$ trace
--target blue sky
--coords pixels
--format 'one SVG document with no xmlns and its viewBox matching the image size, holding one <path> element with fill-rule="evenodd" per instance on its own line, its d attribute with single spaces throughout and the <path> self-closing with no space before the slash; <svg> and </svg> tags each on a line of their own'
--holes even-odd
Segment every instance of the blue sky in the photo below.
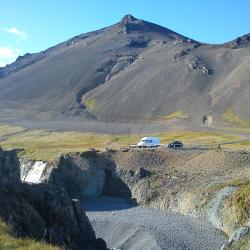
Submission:
<svg viewBox="0 0 250 250">
<path fill-rule="evenodd" d="M 104 1 L 100 0 L 43 0 L 39 1 L 33 0 L 0 0 L 0 66 L 10 63 L 18 56 L 30 52 L 38 52 L 68 39 L 76 35 L 108 26 L 117 22 L 126 14 L 131 14 L 138 18 L 153 22 L 166 27 L 186 36 L 202 42 L 213 43 L 222 43 L 233 39 L 237 37 L 250 32 L 250 20 L 249 16 L 250 4 L 250 0 L 170 0 L 108 0 Z"/>
</svg>

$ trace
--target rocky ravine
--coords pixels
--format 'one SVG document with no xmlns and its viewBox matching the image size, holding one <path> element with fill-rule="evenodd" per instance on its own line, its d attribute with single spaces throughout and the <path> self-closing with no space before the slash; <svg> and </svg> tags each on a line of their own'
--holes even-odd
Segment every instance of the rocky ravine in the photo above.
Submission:
<svg viewBox="0 0 250 250">
<path fill-rule="evenodd" d="M 209 221 L 217 228 L 222 230 L 229 236 L 229 240 L 223 247 L 224 249 L 231 248 L 236 249 L 249 243 L 250 233 L 250 227 L 249 223 L 250 213 L 250 152 L 240 151 L 210 150 L 203 149 L 175 150 L 163 149 L 151 150 L 136 150 L 108 151 L 101 152 L 91 151 L 83 153 L 68 154 L 61 157 L 57 162 L 51 163 L 28 161 L 22 160 L 21 174 L 23 181 L 35 180 L 36 183 L 46 183 L 60 186 L 65 188 L 72 198 L 97 197 L 102 195 L 127 198 L 135 200 L 138 204 L 149 207 L 158 208 L 165 211 L 170 210 Z"/>
<path fill-rule="evenodd" d="M 165 250 L 188 249 L 219 250 L 227 239 L 225 235 L 206 221 L 188 216 L 183 215 L 177 212 L 167 211 L 162 211 L 158 209 L 137 206 L 125 199 L 110 197 L 99 197 L 86 200 L 82 204 L 95 231 L 98 236 L 104 239 L 109 247 L 115 247 L 116 249 L 137 250 Z"/>
<path fill-rule="evenodd" d="M 87 217 L 80 207 L 80 202 L 76 199 L 72 200 L 66 191 L 61 187 L 43 183 L 37 185 L 24 183 L 20 182 L 20 164 L 15 151 L 3 151 L 0 147 L 0 218 L 10 225 L 14 235 L 18 237 L 30 237 L 40 241 L 44 241 L 61 246 L 65 249 L 74 249 L 91 250 L 106 249 L 104 241 L 100 239 L 96 240 L 95 233 L 92 228 Z"/>
</svg>

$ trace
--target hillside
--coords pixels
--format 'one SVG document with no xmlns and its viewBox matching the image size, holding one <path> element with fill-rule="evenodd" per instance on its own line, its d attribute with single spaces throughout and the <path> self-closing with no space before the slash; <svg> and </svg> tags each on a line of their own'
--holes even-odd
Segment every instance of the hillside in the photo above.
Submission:
<svg viewBox="0 0 250 250">
<path fill-rule="evenodd" d="M 204 44 L 190 39 L 158 25 L 126 15 L 120 22 L 109 27 L 77 36 L 67 41 L 39 53 L 33 54 L 27 54 L 19 58 L 12 64 L 0 69 L 0 118 L 10 119 L 40 121 L 63 120 L 70 121 L 74 118 L 81 121 L 90 119 L 104 122 L 125 123 L 138 123 L 146 121 L 173 120 L 179 120 L 179 124 L 200 125 L 203 115 L 210 115 L 215 124 L 223 122 L 225 118 L 232 123 L 236 120 L 224 116 L 230 111 L 233 117 L 248 124 L 250 115 L 250 74 L 248 69 L 250 61 L 250 34 L 221 45 L 214 45 Z"/>
</svg>

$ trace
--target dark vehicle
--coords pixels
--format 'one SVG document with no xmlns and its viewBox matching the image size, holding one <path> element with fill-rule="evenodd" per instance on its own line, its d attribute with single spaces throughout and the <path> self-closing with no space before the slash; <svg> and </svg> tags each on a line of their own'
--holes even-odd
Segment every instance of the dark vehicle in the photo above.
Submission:
<svg viewBox="0 0 250 250">
<path fill-rule="evenodd" d="M 167 148 L 183 148 L 183 143 L 180 141 L 174 141 L 172 143 L 168 144 L 167 143 Z"/>
</svg>

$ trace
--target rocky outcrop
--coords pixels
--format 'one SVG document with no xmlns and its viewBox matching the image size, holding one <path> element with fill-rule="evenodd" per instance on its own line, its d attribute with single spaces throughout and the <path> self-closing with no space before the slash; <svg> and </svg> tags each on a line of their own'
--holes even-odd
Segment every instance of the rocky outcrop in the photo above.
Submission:
<svg viewBox="0 0 250 250">
<path fill-rule="evenodd" d="M 20 184 L 12 185 L 1 185 L 0 199 L 1 203 L 0 215 L 5 221 L 11 225 L 14 234 L 19 237 L 30 237 L 39 241 L 44 240 L 50 243 L 63 246 L 66 246 L 71 249 L 96 249 L 96 243 L 95 234 L 86 216 L 82 211 L 78 200 L 72 200 L 63 189 L 41 184 L 36 185 Z"/>
<path fill-rule="evenodd" d="M 134 54 L 128 55 L 130 54 L 125 55 L 119 54 L 115 56 L 117 57 L 113 63 L 112 68 L 111 68 L 107 71 L 107 69 L 106 67 L 102 67 L 98 69 L 101 70 L 106 71 L 110 73 L 105 77 L 105 82 L 109 81 L 111 78 L 112 77 L 119 73 L 130 65 L 136 60 L 138 59 L 137 55 L 132 55 Z M 136 42 L 136 41 L 129 40 L 129 42 L 128 46 L 145 46 L 144 41 L 140 41 Z"/>
<path fill-rule="evenodd" d="M 243 48 L 249 46 L 250 44 L 250 33 L 246 34 L 241 37 L 239 37 L 234 40 L 230 42 L 225 44 L 225 46 L 230 48 L 233 49 Z"/>
<path fill-rule="evenodd" d="M 178 61 L 180 61 L 181 57 L 185 56 L 186 54 L 187 53 L 183 50 L 179 50 L 181 51 L 172 51 L 172 60 L 173 62 Z"/>
<path fill-rule="evenodd" d="M 194 57 L 190 59 L 188 60 L 190 60 L 189 67 L 192 70 L 200 70 L 203 74 L 208 75 L 212 73 L 211 69 L 208 69 L 208 68 L 200 58 Z"/>
<path fill-rule="evenodd" d="M 36 184 L 21 183 L 20 178 L 19 162 L 14 151 L 4 151 L 0 148 L 0 201 L 1 205 L 0 210 L 0 217 L 6 222 L 11 225 L 12 231 L 17 237 L 30 237 L 40 241 L 44 241 L 61 246 L 67 249 L 78 249 L 89 250 L 106 249 L 105 244 L 101 239 L 96 240 L 95 234 L 91 226 L 87 217 L 81 208 L 79 200 L 71 198 L 63 187 L 52 185 L 46 183 Z M 32 164 L 37 168 L 38 164 Z M 32 174 L 36 173 L 31 169 Z"/>
<path fill-rule="evenodd" d="M 247 226 L 241 227 L 237 230 L 229 237 L 228 242 L 227 242 L 222 246 L 221 250 L 226 250 L 243 249 L 248 249 L 250 245 L 250 225 L 245 225 Z"/>
<path fill-rule="evenodd" d="M 63 156 L 60 158 L 58 163 L 52 167 L 52 171 L 47 177 L 46 182 L 50 184 L 60 186 L 66 189 L 70 196 L 74 198 L 82 199 L 86 197 L 96 197 L 102 195 L 104 189 L 105 177 L 105 169 L 111 169 L 115 167 L 113 162 L 94 151 L 90 151 L 80 154 L 71 154 Z"/>
<path fill-rule="evenodd" d="M 3 183 L 11 181 L 16 182 L 20 180 L 20 170 L 18 158 L 17 158 L 15 150 L 9 151 L 7 152 L 3 150 L 0 147 L 0 174 L 1 182 Z"/>
</svg>

